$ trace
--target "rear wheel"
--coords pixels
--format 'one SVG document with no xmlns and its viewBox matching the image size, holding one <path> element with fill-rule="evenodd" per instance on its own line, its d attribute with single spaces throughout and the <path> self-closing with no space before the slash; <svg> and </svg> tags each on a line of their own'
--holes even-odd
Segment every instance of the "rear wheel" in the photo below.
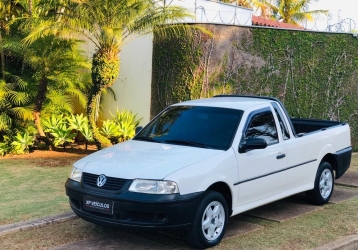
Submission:
<svg viewBox="0 0 358 250">
<path fill-rule="evenodd" d="M 332 166 L 327 162 L 322 162 L 319 167 L 317 171 L 316 177 L 314 185 L 314 189 L 306 192 L 308 198 L 315 204 L 320 205 L 325 204 L 328 202 L 332 195 L 334 187 L 334 178 Z"/>
<path fill-rule="evenodd" d="M 199 206 L 190 229 L 187 235 L 188 243 L 193 246 L 199 248 L 206 248 L 214 246 L 220 243 L 224 235 L 226 228 L 228 217 L 228 211 L 227 204 L 225 199 L 220 193 L 213 191 L 208 191 L 203 198 Z"/>
</svg>

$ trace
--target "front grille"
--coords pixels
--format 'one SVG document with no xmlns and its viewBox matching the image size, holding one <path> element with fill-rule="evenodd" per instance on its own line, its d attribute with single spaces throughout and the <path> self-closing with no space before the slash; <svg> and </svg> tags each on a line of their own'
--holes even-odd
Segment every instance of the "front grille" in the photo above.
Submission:
<svg viewBox="0 0 358 250">
<path fill-rule="evenodd" d="M 116 191 L 116 190 L 120 190 L 127 180 L 125 179 L 115 178 L 111 177 L 107 177 L 106 176 L 107 180 L 104 186 L 100 187 L 102 189 Z M 95 188 L 99 188 L 97 185 L 97 178 L 100 176 L 98 175 L 87 173 L 83 173 L 83 183 L 87 185 Z"/>
</svg>

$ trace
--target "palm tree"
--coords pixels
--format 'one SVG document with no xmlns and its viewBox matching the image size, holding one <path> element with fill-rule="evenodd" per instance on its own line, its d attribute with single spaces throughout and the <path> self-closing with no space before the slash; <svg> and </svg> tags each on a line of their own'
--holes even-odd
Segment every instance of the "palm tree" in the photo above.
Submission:
<svg viewBox="0 0 358 250">
<path fill-rule="evenodd" d="M 33 91 L 33 118 L 40 138 L 50 145 L 50 142 L 46 136 L 41 124 L 41 117 L 45 106 L 48 114 L 64 111 L 71 112 L 74 107 L 75 101 L 85 107 L 87 99 L 83 91 L 86 87 L 84 78 L 88 72 L 90 65 L 86 58 L 82 55 L 82 51 L 77 49 L 78 41 L 72 39 L 68 40 L 63 39 L 53 36 L 47 36 L 36 40 L 32 45 L 25 46 L 20 42 L 13 38 L 4 48 L 9 51 L 18 58 L 22 59 L 26 67 L 26 71 L 30 72 L 29 81 L 31 86 L 29 86 Z"/>
<path fill-rule="evenodd" d="M 109 140 L 100 134 L 97 128 L 96 121 L 97 108 L 99 104 L 100 98 L 105 89 L 113 85 L 117 78 L 119 73 L 119 53 L 125 41 L 135 35 L 142 35 L 150 32 L 154 30 L 177 30 L 180 25 L 161 25 L 180 21 L 189 15 L 186 10 L 180 7 L 162 5 L 163 1 L 154 0 L 70 0 L 64 1 L 52 1 L 56 4 L 49 7 L 57 11 L 47 12 L 48 13 L 53 13 L 52 19 L 43 19 L 33 17 L 31 23 L 32 27 L 36 27 L 24 41 L 30 44 L 40 37 L 52 34 L 59 35 L 65 37 L 85 37 L 95 45 L 96 49 L 92 58 L 92 88 L 89 94 L 87 106 L 87 114 L 94 136 L 98 148 L 111 145 Z M 46 5 L 41 6 L 45 9 Z"/>
<path fill-rule="evenodd" d="M 304 21 L 313 21 L 314 16 L 321 14 L 328 14 L 328 10 L 317 10 L 309 11 L 309 5 L 313 2 L 317 2 L 317 0 L 275 0 L 271 1 L 265 1 L 271 12 L 274 19 L 287 23 L 298 25 Z"/>
</svg>

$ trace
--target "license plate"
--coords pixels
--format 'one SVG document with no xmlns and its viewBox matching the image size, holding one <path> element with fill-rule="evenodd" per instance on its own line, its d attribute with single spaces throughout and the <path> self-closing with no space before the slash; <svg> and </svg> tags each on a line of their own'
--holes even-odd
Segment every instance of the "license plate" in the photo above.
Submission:
<svg viewBox="0 0 358 250">
<path fill-rule="evenodd" d="M 87 210 L 93 211 L 106 214 L 113 214 L 113 201 L 108 200 L 95 197 L 85 196 L 84 199 L 84 209 Z"/>
</svg>

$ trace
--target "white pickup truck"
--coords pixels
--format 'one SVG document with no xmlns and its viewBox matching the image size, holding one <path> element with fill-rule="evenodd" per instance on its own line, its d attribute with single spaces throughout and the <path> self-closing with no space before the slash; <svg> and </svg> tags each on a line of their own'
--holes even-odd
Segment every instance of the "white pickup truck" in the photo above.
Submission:
<svg viewBox="0 0 358 250">
<path fill-rule="evenodd" d="M 137 228 L 164 229 L 177 229 L 186 230 L 188 242 L 193 246 L 203 248 L 214 246 L 220 242 L 225 232 L 229 217 L 271 202 L 305 191 L 310 201 L 316 204 L 323 204 L 328 202 L 333 192 L 334 180 L 340 178 L 350 166 L 352 148 L 348 123 L 303 119 L 290 119 L 282 103 L 275 98 L 251 96 L 218 96 L 213 98 L 188 101 L 172 105 L 158 115 L 131 140 L 94 153 L 76 162 L 66 183 L 66 192 L 70 199 L 70 206 L 79 217 L 98 224 Z"/>
</svg>

